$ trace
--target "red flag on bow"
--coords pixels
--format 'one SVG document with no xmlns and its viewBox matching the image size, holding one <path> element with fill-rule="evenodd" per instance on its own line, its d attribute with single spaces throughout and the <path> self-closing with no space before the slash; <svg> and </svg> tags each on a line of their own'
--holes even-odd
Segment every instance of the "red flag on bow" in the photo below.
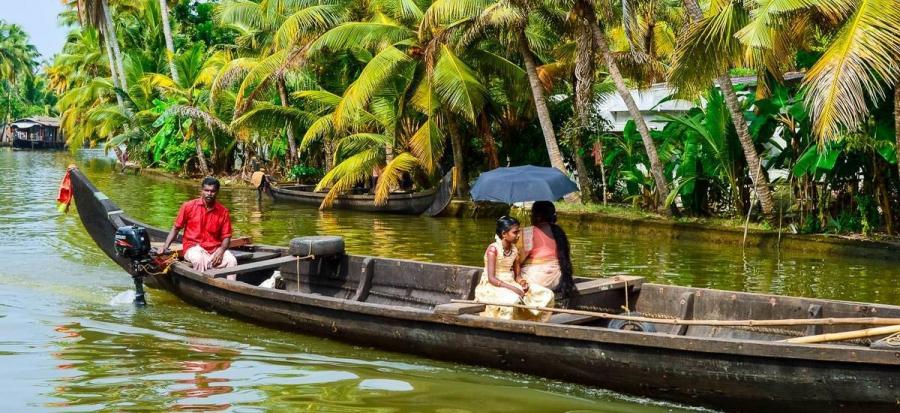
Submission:
<svg viewBox="0 0 900 413">
<path fill-rule="evenodd" d="M 72 194 L 70 174 L 70 170 L 67 169 L 66 173 L 62 180 L 60 184 L 57 200 L 58 204 L 57 208 L 60 213 L 67 213 L 67 211 L 72 199 Z"/>
</svg>

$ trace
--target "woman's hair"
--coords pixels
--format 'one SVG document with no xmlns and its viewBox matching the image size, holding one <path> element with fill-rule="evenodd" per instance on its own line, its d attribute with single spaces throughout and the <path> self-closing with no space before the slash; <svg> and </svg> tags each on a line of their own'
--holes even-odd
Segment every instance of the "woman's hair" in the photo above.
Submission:
<svg viewBox="0 0 900 413">
<path fill-rule="evenodd" d="M 507 232 L 514 226 L 520 225 L 519 221 L 515 218 L 504 215 L 497 220 L 496 227 L 496 234 L 498 237 L 502 237 L 503 233 Z"/>
<path fill-rule="evenodd" d="M 553 203 L 548 201 L 536 201 L 532 206 L 532 224 L 543 223 L 549 224 L 554 239 L 556 243 L 556 253 L 561 272 L 561 278 L 558 290 L 565 295 L 569 295 L 574 289 L 573 267 L 571 260 L 570 244 L 567 236 L 561 227 L 556 224 L 557 218 L 555 207 Z"/>
<path fill-rule="evenodd" d="M 531 214 L 532 224 L 539 223 L 545 223 L 555 224 L 557 218 L 554 204 L 549 201 L 537 201 L 532 204 Z"/>
</svg>

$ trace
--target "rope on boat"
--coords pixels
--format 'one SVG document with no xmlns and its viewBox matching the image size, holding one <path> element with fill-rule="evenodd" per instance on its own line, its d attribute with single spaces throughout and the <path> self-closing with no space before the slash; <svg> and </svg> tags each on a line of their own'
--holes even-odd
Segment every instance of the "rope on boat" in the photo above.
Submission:
<svg viewBox="0 0 900 413">
<path fill-rule="evenodd" d="M 297 287 L 297 291 L 301 291 L 300 269 L 300 265 L 301 261 L 306 259 L 313 260 L 316 258 L 312 253 L 312 243 L 308 243 L 308 250 L 307 255 L 303 256 L 297 256 L 296 263 L 296 271 Z"/>
<path fill-rule="evenodd" d="M 178 251 L 172 251 L 169 255 L 163 254 L 154 256 L 151 261 L 144 264 L 137 265 L 136 268 L 140 273 L 146 276 L 153 276 L 164 275 L 168 273 L 172 265 L 177 261 L 178 255 Z"/>
<path fill-rule="evenodd" d="M 751 319 L 737 320 L 689 320 L 661 318 L 655 318 L 640 316 L 632 316 L 579 310 L 501 303 L 454 299 L 450 302 L 457 303 L 480 304 L 520 308 L 531 310 L 573 314 L 578 315 L 594 316 L 601 318 L 674 325 L 728 326 L 745 326 L 750 327 L 773 326 L 808 325 L 876 325 L 900 327 L 900 318 L 863 317 L 857 318 L 829 318 L 807 319 L 771 319 L 755 320 Z"/>
<path fill-rule="evenodd" d="M 416 303 L 430 306 L 434 306 L 438 304 L 432 300 L 427 300 L 407 295 L 401 295 L 388 293 L 377 291 L 372 291 L 370 290 L 368 294 L 397 300 L 407 302 L 412 302 Z"/>
</svg>

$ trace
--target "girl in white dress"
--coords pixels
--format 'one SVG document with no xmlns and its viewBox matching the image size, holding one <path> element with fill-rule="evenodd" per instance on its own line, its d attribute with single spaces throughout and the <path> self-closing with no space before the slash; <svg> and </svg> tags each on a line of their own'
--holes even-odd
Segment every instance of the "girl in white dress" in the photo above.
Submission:
<svg viewBox="0 0 900 413">
<path fill-rule="evenodd" d="M 484 256 L 485 265 L 483 274 L 475 291 L 476 301 L 489 303 L 508 304 L 522 304 L 531 306 L 550 307 L 554 300 L 552 291 L 539 285 L 531 284 L 521 276 L 518 260 L 518 251 L 515 244 L 519 236 L 519 222 L 514 218 L 505 216 L 498 219 L 496 233 L 495 242 L 488 246 Z M 542 319 L 549 315 L 537 310 L 520 309 L 504 306 L 488 305 L 480 315 L 503 319 Z"/>
</svg>

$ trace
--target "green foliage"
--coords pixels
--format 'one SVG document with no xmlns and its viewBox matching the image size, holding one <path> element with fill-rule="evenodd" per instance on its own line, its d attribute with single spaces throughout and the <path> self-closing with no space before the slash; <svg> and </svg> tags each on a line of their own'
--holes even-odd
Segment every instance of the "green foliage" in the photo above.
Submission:
<svg viewBox="0 0 900 413">
<path fill-rule="evenodd" d="M 321 169 L 315 167 L 302 164 L 298 164 L 300 165 L 295 165 L 289 169 L 286 175 L 289 179 L 301 182 L 309 181 L 309 180 L 321 178 L 323 173 Z"/>
<path fill-rule="evenodd" d="M 170 10 L 177 24 L 176 49 L 188 48 L 200 41 L 208 47 L 233 44 L 237 35 L 235 30 L 215 23 L 214 18 L 216 3 L 196 0 L 181 0 Z"/>
</svg>

